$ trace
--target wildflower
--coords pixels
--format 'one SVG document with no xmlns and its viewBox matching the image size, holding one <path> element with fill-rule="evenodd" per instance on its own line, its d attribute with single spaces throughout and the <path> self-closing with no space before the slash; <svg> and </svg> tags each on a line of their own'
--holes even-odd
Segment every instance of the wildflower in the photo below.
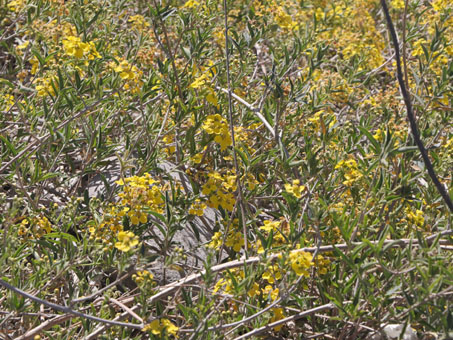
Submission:
<svg viewBox="0 0 453 340">
<path fill-rule="evenodd" d="M 285 184 L 285 191 L 293 195 L 297 198 L 301 198 L 302 197 L 302 193 L 305 189 L 305 186 L 301 185 L 299 180 L 293 180 L 292 185 L 290 184 Z"/>
<path fill-rule="evenodd" d="M 40 97 L 44 97 L 49 96 L 47 95 L 55 96 L 55 89 L 53 85 L 51 84 L 55 81 L 53 77 L 45 77 L 43 78 L 37 78 L 35 81 L 36 84 L 35 88 L 37 92 L 37 96 Z"/>
<path fill-rule="evenodd" d="M 190 158 L 191 160 L 194 164 L 198 164 L 201 163 L 201 162 L 203 158 L 203 154 L 202 153 L 198 153 L 196 154 Z"/>
<path fill-rule="evenodd" d="M 120 78 L 125 81 L 124 89 L 128 90 L 130 89 L 132 93 L 136 93 L 140 91 L 143 84 L 141 80 L 143 73 L 142 71 L 138 69 L 136 65 L 131 65 L 128 61 L 124 59 L 120 59 L 118 64 L 113 62 L 109 64 L 109 65 L 115 72 L 119 74 Z"/>
<path fill-rule="evenodd" d="M 118 234 L 118 242 L 115 243 L 115 247 L 121 251 L 126 252 L 127 252 L 132 248 L 138 245 L 139 241 L 137 236 L 132 232 L 130 231 L 126 232 L 121 230 Z"/>
<path fill-rule="evenodd" d="M 225 150 L 229 146 L 232 144 L 232 140 L 230 134 L 228 126 L 225 119 L 218 114 L 213 115 L 209 115 L 206 119 L 205 123 L 202 125 L 202 129 L 208 133 L 215 136 L 213 140 L 221 146 L 221 151 Z"/>
<path fill-rule="evenodd" d="M 268 233 L 270 233 L 272 231 L 277 231 L 279 226 L 280 226 L 281 222 L 279 221 L 274 221 L 266 220 L 262 223 L 264 223 L 264 226 L 260 227 L 259 229 L 266 231 Z"/>
<path fill-rule="evenodd" d="M 156 319 L 151 322 L 143 327 L 142 332 L 146 332 L 150 331 L 153 335 L 161 335 L 167 333 L 165 334 L 171 335 L 177 337 L 177 335 L 179 328 L 170 321 L 170 320 L 164 318 L 162 319 Z"/>
<path fill-rule="evenodd" d="M 181 7 L 184 8 L 192 8 L 200 5 L 200 3 L 198 1 L 194 0 L 189 0 Z"/>
<path fill-rule="evenodd" d="M 275 288 L 275 289 L 270 285 L 266 285 L 264 289 L 262 289 L 263 295 L 267 295 L 270 296 L 271 300 L 274 301 L 278 298 L 279 294 L 279 288 Z"/>
<path fill-rule="evenodd" d="M 244 244 L 244 240 L 243 236 L 241 232 L 231 232 L 228 236 L 226 240 L 225 245 L 229 247 L 232 247 L 235 252 L 239 252 Z"/>
<path fill-rule="evenodd" d="M 206 84 L 207 75 L 206 74 L 202 74 L 202 75 L 198 77 L 191 83 L 190 87 L 194 89 L 198 89 L 202 87 Z"/>
<path fill-rule="evenodd" d="M 260 285 L 256 282 L 254 282 L 252 288 L 249 290 L 247 294 L 251 297 L 253 297 L 257 295 L 260 295 L 261 293 L 259 286 Z"/>
<path fill-rule="evenodd" d="M 79 59 L 86 57 L 90 60 L 97 58 L 102 58 L 97 51 L 95 46 L 93 42 L 87 42 L 89 43 L 82 42 L 80 38 L 75 36 L 67 36 L 63 41 L 63 45 L 66 55 L 74 56 Z"/>
<path fill-rule="evenodd" d="M 391 3 L 392 7 L 395 9 L 399 10 L 404 8 L 405 7 L 405 3 L 404 0 L 393 0 Z"/>
<path fill-rule="evenodd" d="M 33 239 L 38 239 L 52 231 L 52 227 L 50 222 L 46 217 L 42 215 L 38 217 L 27 218 L 23 219 L 19 227 L 18 235 L 25 237 L 29 237 Z"/>
<path fill-rule="evenodd" d="M 154 278 L 152 273 L 148 272 L 150 271 L 145 270 L 141 271 L 137 271 L 137 273 L 132 275 L 132 279 L 138 284 L 149 280 L 150 281 Z"/>
<path fill-rule="evenodd" d="M 267 268 L 267 270 L 262 274 L 262 278 L 266 280 L 271 284 L 272 284 L 276 281 L 274 280 L 280 280 L 282 277 L 282 275 L 279 269 L 278 265 L 272 265 Z"/>
<path fill-rule="evenodd" d="M 270 321 L 270 323 L 272 323 L 282 319 L 284 319 L 283 308 L 271 308 L 273 315 Z M 276 327 L 275 325 L 274 330 L 278 332 L 283 326 L 283 324 L 277 326 Z"/>
<path fill-rule="evenodd" d="M 410 209 L 406 209 L 407 219 L 410 223 L 414 224 L 419 227 L 422 227 L 424 224 L 425 220 L 423 211 L 417 209 L 415 212 Z"/>
<path fill-rule="evenodd" d="M 203 203 L 198 199 L 196 199 L 194 203 L 191 206 L 189 210 L 189 214 L 199 216 L 203 216 L 204 209 L 207 207 L 205 203 Z"/>
<path fill-rule="evenodd" d="M 211 241 L 212 242 L 208 243 L 208 248 L 216 249 L 220 248 L 220 247 L 222 243 L 222 233 L 220 232 L 215 232 L 211 239 Z"/>
<path fill-rule="evenodd" d="M 131 24 L 134 29 L 141 30 L 144 28 L 150 27 L 150 23 L 146 21 L 144 17 L 141 15 L 132 15 L 134 16 L 130 16 L 128 22 L 131 23 Z"/>
<path fill-rule="evenodd" d="M 315 259 L 315 263 L 318 273 L 322 275 L 326 274 L 328 270 L 328 265 L 330 264 L 330 260 L 329 260 L 325 258 L 321 255 L 317 255 Z"/>
<path fill-rule="evenodd" d="M 302 251 L 294 251 L 290 253 L 289 258 L 291 265 L 292 268 L 298 276 L 304 275 L 304 276 L 308 277 L 309 275 L 308 270 L 313 264 L 312 260 L 312 256 L 310 253 Z"/>
<path fill-rule="evenodd" d="M 285 29 L 293 29 L 298 27 L 298 25 L 294 22 L 293 21 L 290 15 L 285 12 L 282 7 L 278 7 L 275 15 L 274 18 L 278 26 Z"/>
<path fill-rule="evenodd" d="M 345 160 L 347 161 L 342 160 L 336 164 L 335 169 L 342 169 L 344 172 L 344 176 L 346 180 L 342 182 L 345 185 L 350 186 L 360 179 L 363 175 L 358 171 L 358 167 L 357 163 L 354 159 Z"/>
</svg>

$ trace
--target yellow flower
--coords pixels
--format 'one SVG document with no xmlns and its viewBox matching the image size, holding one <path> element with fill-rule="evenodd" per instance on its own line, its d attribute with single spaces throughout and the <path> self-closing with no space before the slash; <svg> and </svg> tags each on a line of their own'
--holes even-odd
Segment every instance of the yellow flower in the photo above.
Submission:
<svg viewBox="0 0 453 340">
<path fill-rule="evenodd" d="M 350 186 L 352 185 L 362 177 L 362 175 L 358 170 L 358 166 L 357 162 L 353 159 L 345 160 L 347 161 L 342 160 L 336 164 L 335 169 L 339 169 L 343 170 L 344 174 L 344 178 L 347 179 L 342 183 L 345 185 Z"/>
<path fill-rule="evenodd" d="M 199 216 L 203 216 L 204 209 L 207 207 L 205 203 L 203 203 L 198 199 L 196 199 L 194 203 L 191 206 L 189 210 L 189 214 Z"/>
<path fill-rule="evenodd" d="M 271 309 L 273 313 L 273 317 L 271 319 L 270 323 L 272 323 L 285 318 L 284 314 L 283 313 L 283 308 L 274 308 L 272 309 Z M 277 326 L 276 327 L 275 325 L 274 330 L 278 332 L 283 326 L 283 324 Z"/>
<path fill-rule="evenodd" d="M 89 43 L 82 42 L 80 38 L 75 36 L 67 36 L 63 41 L 63 45 L 66 55 L 74 56 L 79 59 L 83 58 L 84 56 L 91 60 L 98 58 L 102 58 L 97 51 L 95 46 L 93 42 L 87 42 Z"/>
<path fill-rule="evenodd" d="M 254 282 L 252 287 L 248 292 L 247 294 L 251 297 L 254 297 L 256 295 L 260 295 L 261 293 L 259 286 L 260 285 L 256 282 Z"/>
<path fill-rule="evenodd" d="M 278 298 L 279 294 L 279 289 L 277 288 L 274 289 L 271 285 L 266 285 L 264 289 L 262 289 L 263 295 L 271 296 L 270 297 L 272 301 L 274 301 Z"/>
<path fill-rule="evenodd" d="M 290 29 L 297 28 L 298 25 L 294 22 L 293 21 L 290 15 L 285 12 L 282 7 L 278 7 L 278 8 L 274 17 L 277 24 L 278 25 L 282 28 L 286 29 Z"/>
<path fill-rule="evenodd" d="M 225 244 L 228 247 L 232 247 L 235 252 L 239 252 L 244 244 L 244 239 L 241 232 L 231 232 L 228 236 L 226 241 Z"/>
<path fill-rule="evenodd" d="M 270 233 L 272 231 L 277 231 L 279 226 L 280 226 L 281 222 L 279 221 L 274 221 L 266 220 L 262 223 L 264 223 L 264 226 L 263 226 L 258 229 L 266 231 L 268 233 Z"/>
<path fill-rule="evenodd" d="M 232 145 L 232 141 L 229 130 L 228 125 L 225 119 L 218 114 L 213 115 L 209 115 L 206 119 L 205 123 L 202 125 L 202 129 L 206 131 L 207 133 L 215 136 L 213 140 L 221 146 L 221 151 L 224 151 L 228 146 Z"/>
<path fill-rule="evenodd" d="M 292 185 L 290 184 L 285 184 L 285 191 L 293 195 L 297 198 L 301 198 L 302 197 L 302 193 L 305 189 L 305 186 L 301 185 L 299 180 L 293 180 Z"/>
<path fill-rule="evenodd" d="M 152 281 L 153 277 L 154 278 L 153 274 L 146 270 L 142 270 L 144 271 L 137 271 L 137 273 L 132 275 L 132 279 L 138 284 L 139 284 L 145 281 Z"/>
<path fill-rule="evenodd" d="M 121 231 L 118 234 L 118 242 L 115 243 L 115 247 L 121 251 L 126 252 L 130 250 L 132 248 L 138 245 L 139 241 L 137 236 L 132 232 L 128 231 L 129 232 Z"/>
<path fill-rule="evenodd" d="M 181 7 L 184 8 L 192 8 L 196 6 L 198 6 L 201 4 L 198 1 L 194 0 L 189 0 Z"/>
<path fill-rule="evenodd" d="M 35 88 L 37 92 L 37 96 L 40 97 L 45 97 L 49 95 L 54 96 L 56 95 L 55 90 L 53 84 L 52 86 L 52 82 L 54 82 L 54 78 L 50 76 L 49 77 L 41 78 L 36 78 L 35 82 L 36 84 Z"/>
<path fill-rule="evenodd" d="M 289 259 L 291 263 L 292 268 L 298 276 L 304 275 L 304 276 L 308 277 L 309 275 L 308 269 L 312 266 L 313 266 L 312 257 L 310 253 L 302 251 L 294 251 L 290 253 Z"/>
<path fill-rule="evenodd" d="M 165 319 L 156 319 L 151 322 L 143 327 L 142 332 L 146 332 L 150 331 L 152 334 L 157 335 L 162 335 L 166 333 L 166 334 L 171 335 L 177 338 L 178 337 L 177 335 L 179 328 L 173 324 L 170 320 L 163 318 Z"/>
<path fill-rule="evenodd" d="M 423 211 L 419 210 L 415 210 L 415 212 L 410 209 L 406 209 L 407 217 L 408 221 L 411 223 L 417 225 L 415 226 L 421 227 L 423 226 L 425 221 L 424 219 L 424 215 Z"/>
<path fill-rule="evenodd" d="M 399 9 L 403 9 L 405 7 L 405 3 L 404 0 L 393 0 L 391 3 L 392 7 L 399 10 Z"/>
<path fill-rule="evenodd" d="M 221 232 L 215 232 L 212 238 L 210 243 L 208 245 L 209 248 L 216 249 L 220 248 L 220 247 L 222 243 L 222 237 L 223 237 Z"/>
<path fill-rule="evenodd" d="M 278 265 L 272 265 L 274 266 L 269 266 L 267 270 L 262 274 L 262 278 L 266 280 L 271 284 L 272 284 L 275 282 L 275 278 L 276 280 L 280 280 L 282 277 L 282 275 L 279 269 Z"/>
</svg>

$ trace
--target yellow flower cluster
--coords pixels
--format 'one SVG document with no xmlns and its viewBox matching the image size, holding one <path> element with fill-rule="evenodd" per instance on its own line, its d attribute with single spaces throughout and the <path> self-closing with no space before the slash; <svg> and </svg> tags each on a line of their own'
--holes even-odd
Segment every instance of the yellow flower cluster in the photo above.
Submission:
<svg viewBox="0 0 453 340">
<path fill-rule="evenodd" d="M 231 248 L 236 252 L 239 252 L 244 244 L 244 239 L 242 234 L 240 231 L 230 230 L 225 240 L 225 246 Z M 217 250 L 221 247 L 223 240 L 223 233 L 221 232 L 216 232 L 213 236 L 210 243 L 208 245 L 209 248 Z"/>
<path fill-rule="evenodd" d="M 101 58 L 100 54 L 97 51 L 94 42 L 82 42 L 80 38 L 76 36 L 67 36 L 62 42 L 66 55 L 73 56 L 79 59 L 85 58 L 89 60 L 93 60 L 97 58 Z"/>
<path fill-rule="evenodd" d="M 8 10 L 14 12 L 18 13 L 19 12 L 25 7 L 26 3 L 26 1 L 24 0 L 13 0 L 8 2 L 7 1 L 7 6 Z"/>
<path fill-rule="evenodd" d="M 9 94 L 5 94 L 1 96 L 0 97 L 0 109 L 4 111 L 8 111 L 11 107 L 15 103 L 14 96 Z"/>
<path fill-rule="evenodd" d="M 235 277 L 237 283 L 239 283 L 245 278 L 245 274 L 243 270 L 242 270 L 233 269 L 229 271 L 229 275 L 227 275 L 227 279 L 222 278 L 218 280 L 213 289 L 213 293 L 216 293 L 221 290 L 223 292 L 228 294 L 233 293 L 234 284 L 230 275 L 231 275 Z"/>
<path fill-rule="evenodd" d="M 55 96 L 55 89 L 52 83 L 55 82 L 55 78 L 52 76 L 47 76 L 49 77 L 37 78 L 35 79 L 34 83 L 36 84 L 35 87 L 37 94 L 38 97 Z"/>
<path fill-rule="evenodd" d="M 205 99 L 211 104 L 218 108 L 219 108 L 218 99 L 214 90 L 210 84 L 210 79 L 217 73 L 217 69 L 215 68 L 214 63 L 210 60 L 207 67 L 203 66 L 198 67 L 194 67 L 193 72 L 192 72 L 195 79 L 190 85 L 190 88 L 201 91 L 201 94 L 203 94 Z"/>
<path fill-rule="evenodd" d="M 198 1 L 194 0 L 189 0 L 181 7 L 184 8 L 191 8 L 199 6 L 201 4 Z"/>
<path fill-rule="evenodd" d="M 279 247 L 287 243 L 288 241 L 283 234 L 284 233 L 289 234 L 289 225 L 285 220 L 279 221 L 275 221 L 265 220 L 263 225 L 259 229 L 264 231 L 268 236 L 271 232 L 273 233 L 272 242 L 271 248 Z M 264 253 L 264 249 L 260 239 L 256 240 L 256 249 L 258 254 Z"/>
<path fill-rule="evenodd" d="M 132 275 L 132 279 L 138 284 L 140 284 L 144 282 L 152 281 L 154 277 L 153 274 L 146 270 L 142 270 L 144 271 L 137 271 L 137 273 Z"/>
<path fill-rule="evenodd" d="M 91 226 L 89 229 L 91 235 L 90 239 L 101 240 L 106 246 L 105 250 L 113 247 L 112 238 L 117 235 L 119 240 L 114 246 L 121 250 L 131 248 L 138 244 L 138 239 L 135 239 L 133 235 L 124 232 L 122 221 L 126 215 L 129 219 L 131 224 L 136 225 L 148 222 L 148 212 L 153 211 L 159 213 L 163 212 L 164 201 L 162 195 L 163 188 L 158 183 L 158 181 L 154 180 L 148 172 L 141 176 L 132 176 L 115 182 L 122 187 L 122 191 L 118 195 L 120 200 L 116 205 L 111 205 L 108 211 L 104 214 L 102 222 L 97 226 Z"/>
<path fill-rule="evenodd" d="M 110 242 L 114 235 L 116 235 L 121 231 L 123 231 L 122 219 L 117 210 L 116 206 L 110 205 L 109 210 L 104 213 L 102 222 L 97 226 L 91 226 L 89 229 L 90 234 L 90 239 L 93 240 L 102 241 L 106 246 L 105 250 L 106 250 L 114 245 Z"/>
<path fill-rule="evenodd" d="M 352 185 L 362 177 L 362 174 L 358 171 L 358 167 L 357 163 L 354 159 L 350 159 L 348 160 L 341 160 L 335 167 L 335 169 L 339 169 L 343 170 L 345 179 L 346 180 L 342 183 L 347 186 L 351 186 Z"/>
<path fill-rule="evenodd" d="M 175 142 L 175 138 L 173 134 L 168 134 L 162 138 L 162 140 L 164 143 L 165 147 L 164 149 L 168 156 L 174 153 L 176 149 Z"/>
<path fill-rule="evenodd" d="M 162 197 L 162 188 L 157 185 L 158 181 L 154 180 L 149 173 L 146 173 L 142 176 L 133 176 L 114 182 L 121 186 L 123 190 L 118 195 L 121 199 L 120 203 L 123 208 L 119 210 L 120 216 L 128 215 L 132 224 L 147 223 L 147 210 L 155 211 L 162 214 L 164 201 Z"/>
<path fill-rule="evenodd" d="M 415 225 L 419 227 L 423 227 L 425 220 L 423 211 L 419 210 L 418 209 L 414 211 L 409 208 L 406 209 L 407 218 L 408 222 Z"/>
<path fill-rule="evenodd" d="M 211 135 L 214 135 L 214 141 L 220 145 L 222 151 L 232 144 L 232 141 L 229 130 L 228 125 L 225 119 L 218 114 L 209 115 L 206 120 L 202 125 L 202 129 Z"/>
<path fill-rule="evenodd" d="M 268 281 L 268 283 L 272 284 L 276 281 L 274 280 L 279 280 L 282 278 L 282 274 L 278 265 L 276 264 L 272 265 L 270 265 L 267 269 L 262 275 L 262 277 L 263 279 Z"/>
<path fill-rule="evenodd" d="M 150 323 L 144 326 L 145 327 L 141 330 L 144 332 L 150 332 L 154 335 L 165 335 L 163 334 L 171 335 L 177 338 L 178 337 L 177 335 L 179 328 L 170 321 L 170 320 L 164 318 L 162 319 L 156 319 L 154 320 Z"/>
<path fill-rule="evenodd" d="M 314 263 L 317 269 L 317 272 L 322 275 L 327 273 L 329 268 L 330 260 L 326 258 L 321 255 L 317 255 L 314 261 Z"/>
<path fill-rule="evenodd" d="M 433 0 L 431 4 L 432 4 L 433 9 L 438 12 L 442 12 L 445 11 L 450 8 L 453 8 L 453 2 L 452 4 L 451 0 Z"/>
<path fill-rule="evenodd" d="M 338 12 L 338 18 L 339 28 L 333 31 L 335 40 L 343 55 L 346 60 L 350 60 L 355 57 L 361 58 L 361 68 L 371 69 L 376 68 L 383 64 L 384 60 L 382 53 L 385 47 L 385 43 L 383 37 L 376 28 L 376 23 L 371 14 L 377 1 L 356 1 L 350 6 L 343 8 L 343 11 Z M 339 18 L 348 18 L 348 25 L 344 25 L 344 21 Z"/>
<path fill-rule="evenodd" d="M 199 216 L 203 216 L 204 209 L 206 209 L 206 204 L 202 202 L 198 199 L 196 199 L 189 209 L 189 214 Z"/>
<path fill-rule="evenodd" d="M 285 191 L 293 195 L 297 198 L 301 198 L 302 197 L 302 193 L 305 189 L 305 186 L 301 185 L 300 186 L 300 182 L 297 178 L 297 180 L 293 180 L 292 184 L 285 184 Z"/>
<path fill-rule="evenodd" d="M 303 275 L 307 277 L 309 276 L 309 274 L 308 269 L 314 265 L 312 261 L 312 256 L 310 253 L 302 251 L 292 251 L 289 256 L 289 260 L 291 264 L 291 266 L 295 273 L 299 276 Z"/>
<path fill-rule="evenodd" d="M 129 231 L 125 232 L 126 231 L 120 231 L 118 234 L 118 242 L 115 243 L 115 247 L 121 251 L 126 252 L 127 252 L 133 248 L 138 245 L 139 241 L 138 238 L 133 232 Z"/>
<path fill-rule="evenodd" d="M 391 4 L 392 8 L 397 9 L 397 10 L 404 9 L 405 5 L 405 1 L 403 0 L 392 0 Z"/>
<path fill-rule="evenodd" d="M 266 285 L 265 288 L 262 289 L 263 296 L 269 296 L 272 301 L 274 301 L 278 298 L 279 294 L 279 288 L 274 288 L 270 285 Z"/>
<path fill-rule="evenodd" d="M 23 219 L 19 227 L 18 233 L 21 237 L 34 239 L 38 239 L 46 234 L 50 233 L 52 229 L 51 225 L 49 221 L 45 216 L 42 215 L 38 217 L 27 218 Z"/>
<path fill-rule="evenodd" d="M 207 203 L 207 205 L 212 208 L 217 209 L 219 206 L 228 211 L 232 211 L 235 203 L 235 198 L 233 193 L 236 189 L 236 175 L 228 174 L 222 175 L 217 172 L 213 172 L 208 174 L 209 180 L 202 186 L 202 193 L 210 198 Z"/>
<path fill-rule="evenodd" d="M 291 30 L 296 29 L 298 28 L 298 24 L 292 20 L 292 17 L 288 14 L 287 14 L 283 8 L 279 6 L 280 7 L 277 7 L 274 15 L 274 19 L 278 26 L 279 26 L 284 29 Z"/>
<path fill-rule="evenodd" d="M 146 21 L 146 19 L 141 15 L 132 15 L 134 16 L 130 16 L 128 22 L 131 24 L 132 28 L 138 30 L 136 31 L 141 31 L 145 28 L 146 28 L 150 27 L 150 23 Z"/>
<path fill-rule="evenodd" d="M 120 57 L 118 65 L 112 61 L 109 65 L 115 72 L 119 74 L 120 78 L 125 81 L 124 90 L 130 90 L 132 94 L 136 94 L 136 93 L 140 92 L 141 88 L 143 84 L 142 80 L 143 72 L 134 65 L 132 65 L 126 60 Z"/>
<path fill-rule="evenodd" d="M 239 252 L 244 244 L 244 238 L 239 226 L 239 221 L 236 217 L 232 222 L 230 226 L 228 234 L 225 239 L 225 246 L 231 248 L 236 252 Z M 210 243 L 208 244 L 208 248 L 217 250 L 221 247 L 224 240 L 224 233 L 219 231 L 219 232 L 214 233 Z M 223 223 L 227 224 L 227 222 Z M 224 226 L 226 229 L 226 225 Z"/>
</svg>

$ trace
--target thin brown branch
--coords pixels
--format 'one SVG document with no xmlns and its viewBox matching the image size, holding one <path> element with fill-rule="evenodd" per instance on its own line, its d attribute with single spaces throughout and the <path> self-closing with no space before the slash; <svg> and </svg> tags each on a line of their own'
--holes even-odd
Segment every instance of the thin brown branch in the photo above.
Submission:
<svg viewBox="0 0 453 340">
<path fill-rule="evenodd" d="M 126 323 L 109 320 L 86 314 L 80 312 L 68 307 L 60 305 L 41 299 L 34 295 L 28 293 L 12 285 L 1 279 L 0 280 L 0 285 L 4 287 L 25 298 L 46 306 L 55 310 L 57 310 L 67 314 L 70 314 L 87 319 L 97 322 L 118 326 L 120 326 L 135 329 L 143 329 L 143 324 L 140 325 L 136 324 Z"/>
<path fill-rule="evenodd" d="M 386 0 L 381 0 L 381 3 L 385 16 L 390 33 L 395 53 L 395 57 L 397 69 L 397 77 L 402 95 L 406 106 L 408 118 L 414 140 L 420 152 L 428 172 L 428 173 L 442 197 L 451 212 L 453 212 L 453 203 L 446 189 L 440 182 L 436 174 L 428 154 L 421 139 L 418 129 L 415 116 L 412 105 L 410 96 L 407 90 L 403 76 L 401 64 L 398 39 L 396 33 L 387 5 Z"/>
</svg>

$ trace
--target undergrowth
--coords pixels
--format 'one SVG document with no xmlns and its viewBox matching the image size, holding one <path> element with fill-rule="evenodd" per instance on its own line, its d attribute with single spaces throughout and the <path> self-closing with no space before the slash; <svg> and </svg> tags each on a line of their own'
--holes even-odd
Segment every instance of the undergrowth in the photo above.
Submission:
<svg viewBox="0 0 453 340">
<path fill-rule="evenodd" d="M 225 2 L 218 0 L 158 1 L 86 0 L 0 0 L 0 183 L 0 263 L 2 283 L 0 290 L 0 339 L 169 339 L 234 339 L 272 337 L 283 339 L 370 339 L 391 323 L 413 328 L 421 339 L 436 339 L 453 331 L 451 299 L 453 288 L 451 213 L 428 175 L 410 129 L 395 73 L 394 51 L 380 3 L 376 0 L 248 0 Z M 453 145 L 453 6 L 450 0 L 391 0 L 390 13 L 399 35 L 405 82 L 411 96 L 420 134 L 440 182 L 452 193 Z"/>
</svg>

